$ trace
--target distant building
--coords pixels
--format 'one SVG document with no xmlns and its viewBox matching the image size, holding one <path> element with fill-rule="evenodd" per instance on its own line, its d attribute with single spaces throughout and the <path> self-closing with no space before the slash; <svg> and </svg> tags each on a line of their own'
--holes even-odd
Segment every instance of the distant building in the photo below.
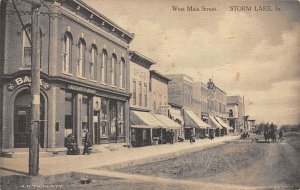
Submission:
<svg viewBox="0 0 300 190">
<path fill-rule="evenodd" d="M 244 114 L 243 103 L 243 99 L 239 96 L 228 96 L 226 97 L 227 101 L 227 105 L 226 109 L 228 114 L 228 117 L 229 125 L 234 128 L 236 132 L 241 132 L 239 131 L 243 128 L 244 122 L 244 117 L 243 119 Z"/>
<path fill-rule="evenodd" d="M 197 82 L 193 83 L 193 110 L 195 114 L 205 122 L 207 123 L 208 121 L 208 93 L 209 95 L 208 89 L 206 84 L 202 82 Z"/>
<path fill-rule="evenodd" d="M 152 97 L 152 101 L 151 110 L 155 113 L 166 115 L 168 115 L 168 102 L 169 98 L 168 91 L 168 84 L 171 80 L 157 71 L 155 70 L 151 70 L 150 73 L 150 88 Z"/>
<path fill-rule="evenodd" d="M 215 135 L 217 136 L 221 135 L 226 135 L 227 133 L 228 132 L 233 130 L 227 123 L 228 114 L 226 112 L 226 107 L 227 103 L 226 98 L 226 92 L 225 92 L 221 89 L 215 85 L 212 79 L 209 79 L 208 84 L 207 82 L 208 94 L 208 108 L 209 120 L 209 124 L 215 128 Z"/>
<path fill-rule="evenodd" d="M 166 76 L 171 79 L 168 86 L 169 103 L 172 104 L 176 104 L 181 106 L 185 109 L 192 109 L 193 101 L 192 103 L 193 91 L 193 79 L 190 77 L 184 74 L 171 74 Z"/>
<path fill-rule="evenodd" d="M 256 127 L 255 121 L 257 120 L 254 119 L 250 119 L 248 120 L 249 122 L 248 127 L 249 125 L 249 129 L 251 132 L 255 132 L 256 131 L 255 127 Z"/>
</svg>

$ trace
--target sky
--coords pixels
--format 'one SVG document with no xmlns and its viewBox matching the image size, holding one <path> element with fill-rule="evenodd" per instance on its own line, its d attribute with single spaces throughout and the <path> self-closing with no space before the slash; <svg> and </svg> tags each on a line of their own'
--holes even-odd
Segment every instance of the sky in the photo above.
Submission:
<svg viewBox="0 0 300 190">
<path fill-rule="evenodd" d="M 215 84 L 229 95 L 239 95 L 245 97 L 246 114 L 258 122 L 273 122 L 279 125 L 300 123 L 300 6 L 299 1 L 254 1 L 212 0 L 208 1 L 194 0 L 99 0 L 83 0 L 119 26 L 136 35 L 130 45 L 130 49 L 137 51 L 158 63 L 151 68 L 165 74 L 182 73 L 192 77 L 196 81 L 207 82 L 211 77 Z M 217 11 L 187 11 L 188 6 L 195 8 L 212 8 Z M 173 11 L 175 6 L 184 8 L 184 11 Z M 267 6 L 273 11 L 263 11 Z"/>
</svg>

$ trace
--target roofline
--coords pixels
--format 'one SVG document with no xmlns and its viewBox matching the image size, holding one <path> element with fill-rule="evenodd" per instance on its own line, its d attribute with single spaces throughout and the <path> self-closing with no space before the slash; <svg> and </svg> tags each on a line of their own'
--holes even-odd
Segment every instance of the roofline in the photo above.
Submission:
<svg viewBox="0 0 300 190">
<path fill-rule="evenodd" d="M 157 63 L 153 60 L 147 57 L 136 51 L 129 50 L 129 55 L 132 56 L 136 56 L 141 59 L 147 62 L 148 65 L 150 66 L 154 64 L 155 64 Z"/>
<path fill-rule="evenodd" d="M 72 0 L 75 2 L 83 6 L 87 9 L 89 10 L 102 19 L 115 28 L 117 28 L 118 29 L 129 37 L 130 37 L 131 40 L 130 41 L 134 38 L 134 33 L 131 33 L 115 23 L 111 20 L 99 12 L 95 9 L 93 8 L 89 5 L 81 0 Z"/>
<path fill-rule="evenodd" d="M 150 74 L 154 74 L 158 76 L 163 78 L 164 79 L 168 82 L 172 80 L 171 79 L 162 74 L 156 70 L 150 70 Z"/>
</svg>

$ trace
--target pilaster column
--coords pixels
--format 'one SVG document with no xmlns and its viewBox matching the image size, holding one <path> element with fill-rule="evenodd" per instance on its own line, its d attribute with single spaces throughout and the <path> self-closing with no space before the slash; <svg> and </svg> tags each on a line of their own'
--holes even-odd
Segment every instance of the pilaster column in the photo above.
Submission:
<svg viewBox="0 0 300 190">
<path fill-rule="evenodd" d="M 125 130 L 125 142 L 127 147 L 130 147 L 131 146 L 130 139 L 131 139 L 130 136 L 131 138 L 130 131 L 130 124 L 129 122 L 130 118 L 130 114 L 129 101 L 128 99 L 125 103 L 125 120 L 124 124 Z"/>
</svg>

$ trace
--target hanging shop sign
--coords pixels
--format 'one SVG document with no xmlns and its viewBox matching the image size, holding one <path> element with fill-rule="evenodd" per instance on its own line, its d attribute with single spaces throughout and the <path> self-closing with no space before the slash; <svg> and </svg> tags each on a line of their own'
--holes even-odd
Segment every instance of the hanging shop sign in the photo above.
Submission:
<svg viewBox="0 0 300 190">
<path fill-rule="evenodd" d="M 67 88 L 68 89 L 77 91 L 91 94 L 96 94 L 96 90 L 90 89 L 85 87 L 74 85 L 68 85 Z"/>
<path fill-rule="evenodd" d="M 13 91 L 14 90 L 19 86 L 23 85 L 27 85 L 31 86 L 31 77 L 26 75 L 21 77 L 16 78 L 10 83 L 8 84 L 7 88 L 9 91 Z M 52 87 L 51 86 L 48 82 L 46 82 L 42 79 L 40 79 L 40 85 L 43 89 L 48 90 Z"/>
</svg>

